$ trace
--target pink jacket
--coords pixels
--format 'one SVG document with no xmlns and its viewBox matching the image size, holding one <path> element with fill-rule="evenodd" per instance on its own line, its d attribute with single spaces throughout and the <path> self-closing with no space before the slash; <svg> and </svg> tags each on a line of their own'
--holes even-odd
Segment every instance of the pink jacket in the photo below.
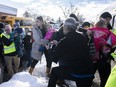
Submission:
<svg viewBox="0 0 116 87">
<path fill-rule="evenodd" d="M 101 50 L 103 46 L 103 45 L 108 44 L 112 46 L 116 45 L 116 36 L 110 31 L 106 28 L 96 27 L 92 27 L 94 28 L 88 29 L 94 32 L 94 42 L 96 50 L 96 57 L 98 57 L 94 59 L 98 59 L 99 57 L 99 50 Z M 109 43 L 108 41 L 109 39 Z"/>
<path fill-rule="evenodd" d="M 106 28 L 96 27 L 94 27 L 88 30 L 92 30 L 94 33 L 94 41 L 96 49 L 96 51 L 99 51 L 104 44 L 107 44 L 107 39 L 109 36 L 111 32 Z"/>
<path fill-rule="evenodd" d="M 55 31 L 54 29 L 49 29 L 46 34 L 44 38 L 44 39 L 49 40 L 53 37 L 52 36 Z"/>
</svg>

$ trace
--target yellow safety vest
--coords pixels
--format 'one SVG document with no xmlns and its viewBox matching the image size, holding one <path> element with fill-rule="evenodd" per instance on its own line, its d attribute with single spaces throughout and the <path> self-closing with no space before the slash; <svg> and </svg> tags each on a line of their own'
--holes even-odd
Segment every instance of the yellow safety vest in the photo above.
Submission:
<svg viewBox="0 0 116 87">
<path fill-rule="evenodd" d="M 3 44 L 4 48 L 4 54 L 7 54 L 15 52 L 16 50 L 14 42 L 12 42 L 10 46 L 7 46 Z M 9 39 L 10 37 L 11 36 L 4 33 L 3 34 L 2 32 L 1 37 L 4 36 Z"/>
<path fill-rule="evenodd" d="M 116 53 L 112 52 L 111 55 L 116 61 Z M 116 34 L 116 29 L 114 29 L 111 31 L 115 36 Z M 116 47 L 115 45 L 113 48 Z"/>
<path fill-rule="evenodd" d="M 116 65 L 115 65 L 112 70 L 110 75 L 106 83 L 105 87 L 116 87 Z"/>
<path fill-rule="evenodd" d="M 113 29 L 112 32 L 113 33 L 116 35 L 116 29 Z"/>
</svg>

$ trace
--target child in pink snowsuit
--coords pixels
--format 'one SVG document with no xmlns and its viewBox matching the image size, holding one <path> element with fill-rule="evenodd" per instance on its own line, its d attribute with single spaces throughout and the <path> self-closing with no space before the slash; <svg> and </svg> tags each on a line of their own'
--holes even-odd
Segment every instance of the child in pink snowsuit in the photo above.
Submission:
<svg viewBox="0 0 116 87">
<path fill-rule="evenodd" d="M 51 26 L 49 25 L 47 25 L 47 32 L 44 38 L 44 39 L 48 41 L 48 43 L 45 43 L 48 44 L 52 37 L 54 32 L 55 32 L 55 29 L 51 28 Z M 40 45 L 42 46 L 39 48 L 39 51 L 44 51 L 45 49 L 45 44 L 44 45 Z"/>
</svg>

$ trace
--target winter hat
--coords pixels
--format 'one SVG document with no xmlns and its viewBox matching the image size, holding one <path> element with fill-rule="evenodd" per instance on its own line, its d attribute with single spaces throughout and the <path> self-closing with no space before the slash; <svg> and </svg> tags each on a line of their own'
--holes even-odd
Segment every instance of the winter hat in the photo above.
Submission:
<svg viewBox="0 0 116 87">
<path fill-rule="evenodd" d="M 100 17 L 103 18 L 112 18 L 112 16 L 109 12 L 105 12 L 101 14 Z"/>
<path fill-rule="evenodd" d="M 18 22 L 13 25 L 13 26 L 19 28 L 20 26 L 20 24 Z"/>
<path fill-rule="evenodd" d="M 35 18 L 41 21 L 43 21 L 43 17 L 41 16 L 37 16 L 39 17 Z"/>
<path fill-rule="evenodd" d="M 89 26 L 89 28 L 91 24 L 88 22 L 84 22 L 82 25 L 82 27 L 87 26 Z"/>
<path fill-rule="evenodd" d="M 21 28 L 16 28 L 15 31 L 19 34 L 23 33 L 23 29 Z"/>
<path fill-rule="evenodd" d="M 73 17 L 77 22 L 78 20 L 78 19 L 76 15 L 74 14 L 70 14 L 69 17 Z"/>
</svg>

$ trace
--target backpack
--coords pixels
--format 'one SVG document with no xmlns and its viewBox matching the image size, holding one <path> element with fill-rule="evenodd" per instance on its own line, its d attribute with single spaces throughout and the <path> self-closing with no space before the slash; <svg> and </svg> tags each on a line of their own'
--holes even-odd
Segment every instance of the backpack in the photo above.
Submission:
<svg viewBox="0 0 116 87">
<path fill-rule="evenodd" d="M 89 41 L 89 50 L 90 56 L 94 57 L 96 53 L 96 47 L 95 49 L 94 39 L 93 35 L 92 35 Z"/>
</svg>

